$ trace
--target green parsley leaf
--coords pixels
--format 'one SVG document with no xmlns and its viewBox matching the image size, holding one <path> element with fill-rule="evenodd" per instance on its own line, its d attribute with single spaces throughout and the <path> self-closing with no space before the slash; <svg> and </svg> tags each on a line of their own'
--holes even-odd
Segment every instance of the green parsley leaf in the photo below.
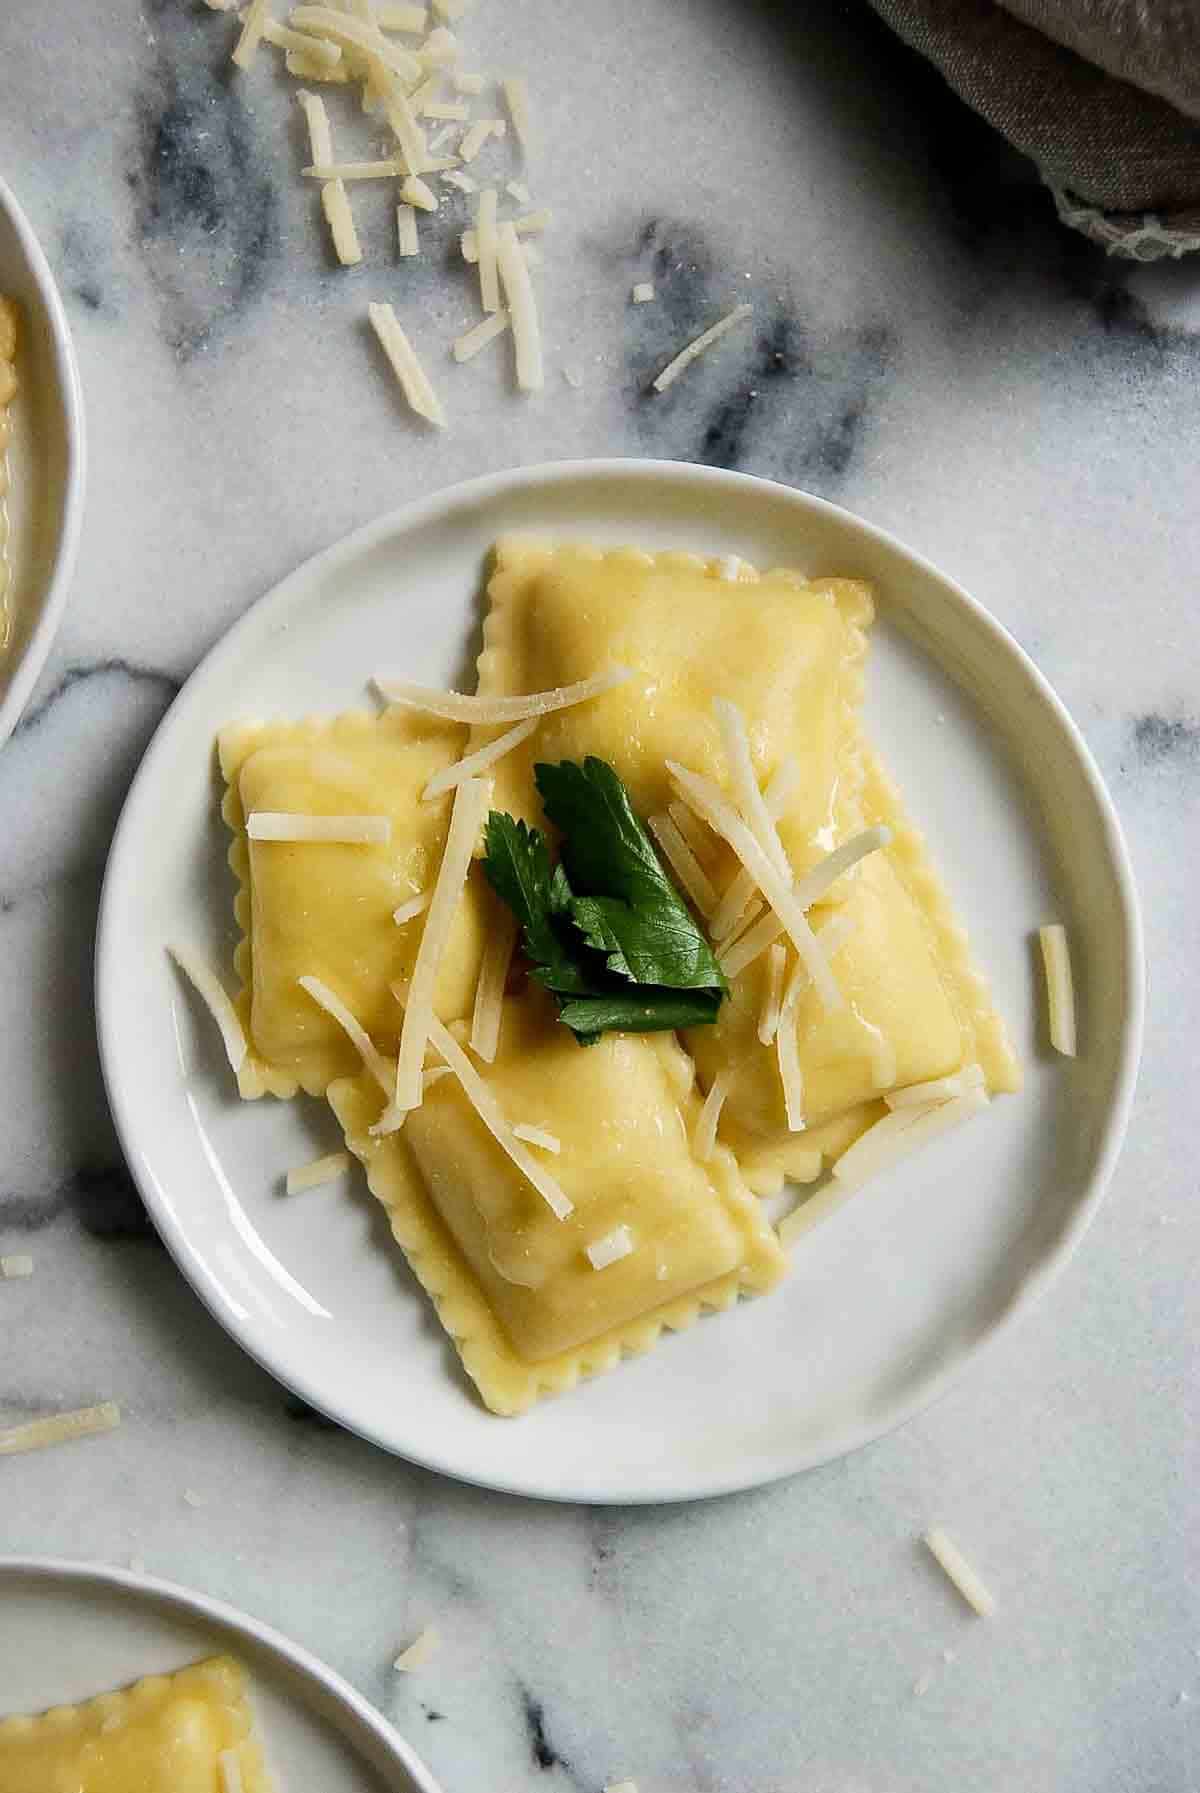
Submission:
<svg viewBox="0 0 1200 1793">
<path fill-rule="evenodd" d="M 647 1032 L 672 1030 L 714 1023 L 721 998 L 720 993 L 705 991 L 674 991 L 643 987 L 634 992 L 624 990 L 609 996 L 577 997 L 564 1001 L 559 1018 L 587 1043 L 605 1031 Z"/>
<path fill-rule="evenodd" d="M 522 946 L 533 967 L 532 975 L 547 988 L 564 995 L 589 993 L 590 986 L 574 953 L 569 927 L 564 927 L 566 943 L 555 928 L 556 919 L 569 923 L 572 895 L 561 864 L 552 871 L 544 835 L 506 814 L 492 810 L 486 822 L 484 871 L 493 889 L 513 911 L 522 927 Z"/>
</svg>

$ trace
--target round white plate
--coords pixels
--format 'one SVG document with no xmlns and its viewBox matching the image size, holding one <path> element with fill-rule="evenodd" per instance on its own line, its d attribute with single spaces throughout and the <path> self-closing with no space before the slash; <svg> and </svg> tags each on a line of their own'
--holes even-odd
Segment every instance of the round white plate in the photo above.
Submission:
<svg viewBox="0 0 1200 1793">
<path fill-rule="evenodd" d="M 67 600 L 82 520 L 85 460 L 82 400 L 79 378 L 64 310 L 50 268 L 26 218 L 6 184 L 0 178 L 0 293 L 19 301 L 22 325 L 17 366 L 20 387 L 12 406 L 11 487 L 7 501 L 10 523 L 9 633 L 0 630 L 0 744 L 12 732 L 45 661 Z"/>
<path fill-rule="evenodd" d="M 1141 1022 L 1141 956 L 1135 895 L 1113 811 L 1082 740 L 1043 680 L 1006 633 L 951 582 L 886 536 L 832 505 L 764 481 L 687 465 L 598 461 L 530 469 L 474 481 L 379 521 L 301 568 L 241 620 L 190 680 L 163 723 L 132 788 L 109 860 L 96 959 L 100 1042 L 110 1101 L 133 1173 L 170 1250 L 212 1312 L 254 1356 L 315 1406 L 393 1451 L 471 1481 L 546 1497 L 631 1503 L 710 1495 L 791 1473 L 857 1447 L 922 1408 L 1063 1264 L 1097 1205 L 1123 1132 L 1135 1074 Z M 513 1421 L 483 1411 L 360 1179 L 286 1200 L 280 1173 L 340 1142 L 321 1103 L 238 1102 L 212 1024 L 182 989 L 164 951 L 168 940 L 197 944 L 228 971 L 235 936 L 212 744 L 220 724 L 253 715 L 300 716 L 363 703 L 371 672 L 400 667 L 412 680 L 469 688 L 485 555 L 498 534 L 515 529 L 699 551 L 874 579 L 881 601 L 869 676 L 868 721 L 931 843 L 1028 1068 L 1027 1087 L 869 1189 L 798 1247 L 792 1277 L 774 1294 L 661 1342 L 649 1355 Z M 1047 1055 L 1030 933 L 1051 916 L 1069 924 L 1081 994 L 1081 1056 L 1073 1064 Z"/>
<path fill-rule="evenodd" d="M 118 1569 L 50 1558 L 0 1558 L 0 1604 L 6 1645 L 0 1689 L 0 1715 L 40 1712 L 53 1705 L 76 1703 L 151 1674 L 168 1673 L 204 1657 L 226 1652 L 235 1655 L 248 1670 L 259 1729 L 278 1785 L 289 1793 L 440 1793 L 436 1782 L 408 1745 L 347 1682 L 274 1630 L 220 1602 L 167 1582 Z"/>
</svg>

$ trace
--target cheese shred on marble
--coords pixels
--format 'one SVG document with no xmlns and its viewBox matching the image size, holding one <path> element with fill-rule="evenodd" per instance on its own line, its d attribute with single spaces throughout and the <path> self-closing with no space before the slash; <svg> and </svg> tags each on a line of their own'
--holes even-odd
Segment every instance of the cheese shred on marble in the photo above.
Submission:
<svg viewBox="0 0 1200 1793">
<path fill-rule="evenodd" d="M 453 358 L 460 363 L 472 360 L 487 346 L 506 332 L 509 328 L 509 320 L 507 312 L 501 309 L 493 313 L 455 340 L 452 346 Z"/>
<path fill-rule="evenodd" d="M 1046 981 L 1049 1037 L 1055 1050 L 1068 1057 L 1076 1057 L 1076 1011 L 1069 943 L 1065 928 L 1061 923 L 1046 924 L 1038 930 Z"/>
<path fill-rule="evenodd" d="M 445 427 L 445 413 L 421 365 L 390 304 L 371 303 L 367 306 L 369 320 L 392 367 L 405 398 L 415 412 L 437 427 Z"/>
<path fill-rule="evenodd" d="M 395 1658 L 392 1666 L 395 1671 L 401 1673 L 409 1673 L 424 1665 L 436 1652 L 440 1645 L 440 1636 L 435 1627 L 430 1626 L 421 1632 L 416 1639 Z"/>
<path fill-rule="evenodd" d="M 752 315 L 752 306 L 746 302 L 737 306 L 682 349 L 662 370 L 652 383 L 654 391 L 661 393 L 669 388 L 687 369 L 691 364 L 740 323 Z"/>
<path fill-rule="evenodd" d="M 108 1401 L 94 1406 L 47 1416 L 5 1429 L 0 1429 L 0 1456 L 22 1454 L 114 1430 L 122 1423 L 120 1409 L 116 1402 Z"/>
<path fill-rule="evenodd" d="M 513 224 L 507 221 L 498 227 L 496 259 L 500 286 L 509 312 L 515 348 L 516 380 L 519 390 L 528 393 L 541 390 L 544 384 L 544 375 L 539 321 L 536 300 L 529 274 L 529 268 Z"/>
<path fill-rule="evenodd" d="M 923 1533 L 923 1542 L 962 1597 L 978 1616 L 986 1618 L 992 1616 L 995 1610 L 995 1600 L 987 1586 L 956 1544 L 941 1527 L 934 1527 Z"/>
<path fill-rule="evenodd" d="M 230 1065 L 235 1074 L 240 1071 L 247 1055 L 248 1046 L 245 1032 L 233 1002 L 214 972 L 190 949 L 177 945 L 169 945 L 166 950 L 201 998 L 219 1029 Z"/>
</svg>

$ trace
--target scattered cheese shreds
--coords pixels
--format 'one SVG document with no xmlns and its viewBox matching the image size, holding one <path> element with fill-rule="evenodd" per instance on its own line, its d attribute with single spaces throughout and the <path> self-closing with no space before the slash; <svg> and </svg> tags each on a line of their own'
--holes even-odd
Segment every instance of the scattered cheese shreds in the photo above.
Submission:
<svg viewBox="0 0 1200 1793">
<path fill-rule="evenodd" d="M 406 1673 L 410 1672 L 425 1664 L 440 1646 L 440 1636 L 436 1629 L 431 1626 L 421 1632 L 415 1640 L 394 1659 L 393 1667 L 397 1672 Z"/>
<path fill-rule="evenodd" d="M 846 915 L 836 915 L 817 931 L 818 943 L 830 962 L 833 955 L 854 931 L 854 920 Z M 809 972 L 803 961 L 797 960 L 787 981 L 781 1004 L 781 1016 L 797 1009 L 801 994 L 811 983 Z M 894 1081 L 894 1071 L 890 1081 Z"/>
<path fill-rule="evenodd" d="M 612 665 L 602 673 L 571 684 L 534 693 L 504 697 L 474 696 L 419 686 L 381 676 L 374 679 L 374 684 L 388 702 L 444 719 L 486 726 L 544 716 L 590 700 L 624 683 L 634 676 L 630 669 Z"/>
<path fill-rule="evenodd" d="M 599 1271 L 632 1254 L 635 1245 L 628 1225 L 619 1225 L 606 1235 L 586 1245 L 586 1254 L 594 1269 Z"/>
<path fill-rule="evenodd" d="M 395 158 L 370 161 L 355 161 L 325 165 L 308 165 L 301 170 L 303 176 L 323 182 L 334 182 L 352 180 L 395 179 L 405 175 L 405 165 Z"/>
<path fill-rule="evenodd" d="M 714 1152 L 721 1113 L 735 1075 L 733 1068 L 727 1066 L 717 1073 L 707 1093 L 698 1119 L 692 1144 L 693 1155 L 701 1164 L 710 1161 Z"/>
<path fill-rule="evenodd" d="M 856 1140 L 833 1166 L 833 1176 L 845 1186 L 859 1187 L 869 1179 L 939 1136 L 978 1114 L 989 1106 L 989 1098 L 983 1088 L 974 1088 L 948 1101 L 890 1111 Z"/>
<path fill-rule="evenodd" d="M 1045 972 L 1048 1006 L 1048 1029 L 1052 1046 L 1060 1053 L 1069 1057 L 1076 1057 L 1076 1013 L 1069 943 L 1065 928 L 1062 924 L 1052 923 L 1039 928 L 1039 936 Z"/>
<path fill-rule="evenodd" d="M 322 185 L 321 202 L 339 263 L 344 266 L 354 266 L 362 261 L 362 251 L 345 187 L 339 178 Z"/>
<path fill-rule="evenodd" d="M 444 411 L 390 305 L 368 304 L 368 315 L 372 326 L 391 364 L 406 400 L 415 412 L 438 427 L 444 427 L 446 420 Z"/>
<path fill-rule="evenodd" d="M 416 210 L 410 205 L 401 201 L 397 206 L 397 232 L 398 251 L 401 257 L 417 256 L 420 248 Z"/>
<path fill-rule="evenodd" d="M 710 853 L 713 845 L 713 837 L 688 806 L 678 798 L 669 803 L 667 813 L 691 848 L 696 857 Z"/>
<path fill-rule="evenodd" d="M 350 1154 L 344 1151 L 336 1151 L 302 1166 L 289 1169 L 286 1174 L 286 1190 L 289 1195 L 300 1193 L 333 1182 L 350 1170 L 353 1162 Z"/>
<path fill-rule="evenodd" d="M 502 308 L 486 318 L 454 341 L 452 351 L 455 360 L 460 363 L 470 361 L 492 342 L 509 329 L 509 316 Z"/>
<path fill-rule="evenodd" d="M 484 77 L 481 73 L 456 71 L 452 78 L 452 84 L 458 93 L 469 96 L 476 96 L 482 93 L 485 83 Z"/>
<path fill-rule="evenodd" d="M 691 364 L 733 328 L 752 314 L 752 305 L 741 303 L 687 345 L 666 365 L 652 383 L 653 390 L 660 393 L 672 385 Z"/>
<path fill-rule="evenodd" d="M 396 4 L 384 0 L 376 6 L 375 21 L 379 28 L 407 33 L 423 35 L 428 27 L 428 12 L 426 7 L 409 3 Z"/>
<path fill-rule="evenodd" d="M 652 283 L 646 282 L 637 282 L 632 289 L 632 303 L 640 304 L 652 302 L 655 297 L 655 289 Z"/>
<path fill-rule="evenodd" d="M 775 1036 L 777 1061 L 784 1097 L 786 1122 L 790 1133 L 805 1131 L 806 1126 L 804 1107 L 804 1085 L 798 1050 L 797 1019 L 794 1008 L 785 1004 L 780 1015 Z"/>
<path fill-rule="evenodd" d="M 743 866 L 732 879 L 711 918 L 711 933 L 720 953 L 725 951 L 744 928 L 746 915 L 755 894 L 756 886 L 749 872 Z"/>
<path fill-rule="evenodd" d="M 532 734 L 538 725 L 538 718 L 529 718 L 517 724 L 491 742 L 477 749 L 435 775 L 424 788 L 422 799 L 427 802 L 434 800 L 467 780 L 488 769 Z"/>
<path fill-rule="evenodd" d="M 477 982 L 469 1043 L 473 1051 L 486 1063 L 494 1062 L 499 1038 L 504 993 L 517 936 L 517 921 L 515 915 L 506 907 L 488 937 Z"/>
<path fill-rule="evenodd" d="M 345 844 L 354 845 L 387 845 L 391 837 L 391 818 L 379 815 L 319 815 L 288 812 L 252 811 L 246 821 L 247 839 L 261 842 Z"/>
<path fill-rule="evenodd" d="M 459 45 L 454 33 L 444 26 L 439 26 L 433 30 L 425 40 L 419 53 L 422 66 L 426 68 L 440 69 L 451 65 L 458 59 Z"/>
<path fill-rule="evenodd" d="M 474 161 L 493 134 L 493 120 L 476 120 L 463 135 L 458 148 L 458 153 L 462 161 L 468 164 Z"/>
<path fill-rule="evenodd" d="M 34 1258 L 27 1254 L 11 1254 L 0 1257 L 0 1276 L 6 1279 L 23 1279 L 31 1277 L 34 1272 Z"/>
<path fill-rule="evenodd" d="M 349 84 L 352 78 L 352 71 L 345 62 L 340 59 L 335 63 L 329 63 L 304 52 L 288 51 L 285 55 L 285 65 L 288 73 L 298 79 L 337 84 Z"/>
<path fill-rule="evenodd" d="M 911 1085 L 904 1088 L 888 1090 L 884 1098 L 890 1109 L 925 1105 L 949 1100 L 964 1093 L 969 1089 L 981 1087 L 985 1080 L 980 1065 L 972 1064 L 957 1073 Z M 828 925 L 836 926 L 836 921 Z"/>
<path fill-rule="evenodd" d="M 278 47 L 311 60 L 329 70 L 342 62 L 341 47 L 327 40 L 296 32 L 272 19 L 264 20 L 263 35 L 266 41 Z"/>
<path fill-rule="evenodd" d="M 885 826 L 862 831 L 822 860 L 793 886 L 793 897 L 804 911 L 819 900 L 843 874 L 868 853 L 881 849 L 890 839 L 890 832 Z M 784 930 L 778 916 L 768 916 L 750 932 L 745 932 L 735 941 L 731 933 L 725 936 L 717 934 L 718 924 L 731 897 L 746 887 L 735 880 L 713 920 L 713 930 L 719 942 L 719 957 L 721 968 L 727 977 L 735 976 L 776 939 Z M 822 939 L 833 924 L 822 930 Z"/>
<path fill-rule="evenodd" d="M 710 915 L 717 902 L 717 893 L 682 833 L 668 814 L 650 815 L 647 824 L 677 880 L 700 914 L 705 917 Z"/>
<path fill-rule="evenodd" d="M 479 261 L 477 232 L 473 229 L 468 229 L 461 234 L 460 241 L 460 247 L 463 259 L 468 263 L 474 265 Z"/>
<path fill-rule="evenodd" d="M 484 312 L 495 313 L 500 305 L 497 256 L 497 194 L 495 188 L 487 188 L 480 193 L 476 216 L 476 238 L 481 304 Z"/>
<path fill-rule="evenodd" d="M 474 193 L 477 189 L 477 184 L 471 177 L 457 170 L 450 170 L 444 174 L 442 178 L 446 185 L 466 194 Z"/>
<path fill-rule="evenodd" d="M 491 799 L 491 781 L 469 779 L 457 786 L 448 834 L 413 972 L 400 1038 L 393 1107 L 402 1113 L 419 1105 L 421 1098 L 421 1071 L 435 1016 L 433 1000 L 438 972 L 469 871 L 481 825 Z"/>
<path fill-rule="evenodd" d="M 678 791 L 734 851 L 781 922 L 807 967 L 823 1005 L 832 1011 L 844 1002 L 828 963 L 787 878 L 782 877 L 753 834 L 713 784 L 670 759 L 665 763 Z"/>
<path fill-rule="evenodd" d="M 470 113 L 467 106 L 463 101 L 428 101 L 423 108 L 423 116 L 435 121 L 466 122 Z"/>
<path fill-rule="evenodd" d="M 342 46 L 365 54 L 369 71 L 378 66 L 383 72 L 390 71 L 411 83 L 421 78 L 422 66 L 415 56 L 389 40 L 374 26 L 366 24 L 332 8 L 315 5 L 301 5 L 293 10 L 288 21 L 292 28 L 328 39 Z"/>
<path fill-rule="evenodd" d="M 398 926 L 402 926 L 423 913 L 431 904 L 432 890 L 427 890 L 410 899 L 393 910 L 393 921 Z"/>
<path fill-rule="evenodd" d="M 732 790 L 736 806 L 762 848 L 784 877 L 791 879 L 791 868 L 773 820 L 770 815 L 754 770 L 746 721 L 740 707 L 726 699 L 718 697 L 713 700 L 713 708 L 721 735 Z"/>
<path fill-rule="evenodd" d="M 392 100 L 385 110 L 386 118 L 412 173 L 423 167 L 427 156 L 426 136 L 417 121 L 412 104 L 400 88 L 395 87 Z"/>
<path fill-rule="evenodd" d="M 469 8 L 469 0 L 432 0 L 433 10 L 437 17 L 445 23 L 451 25 L 455 24 L 465 15 Z"/>
<path fill-rule="evenodd" d="M 221 1780 L 221 1793 L 244 1793 L 244 1785 L 237 1752 L 231 1748 L 218 1752 L 217 1763 Z"/>
<path fill-rule="evenodd" d="M 995 1600 L 989 1589 L 955 1543 L 941 1527 L 934 1527 L 923 1533 L 923 1542 L 968 1605 L 981 1617 L 991 1617 L 995 1610 Z"/>
<path fill-rule="evenodd" d="M 447 1028 L 431 1011 L 428 1032 L 429 1041 L 456 1076 L 467 1099 L 498 1143 L 559 1219 L 566 1219 L 574 1210 L 573 1205 L 555 1179 L 534 1160 L 515 1136 L 494 1095 Z"/>
<path fill-rule="evenodd" d="M 20 1454 L 57 1445 L 79 1438 L 115 1430 L 121 1423 L 120 1409 L 116 1402 L 109 1401 L 91 1407 L 47 1416 L 0 1430 L 0 1456 Z"/>
<path fill-rule="evenodd" d="M 513 180 L 506 183 L 506 192 L 517 203 L 524 206 L 529 206 L 532 202 L 532 197 L 528 186 L 523 182 Z"/>
<path fill-rule="evenodd" d="M 305 114 L 309 140 L 310 155 L 313 163 L 332 163 L 334 156 L 331 128 L 326 107 L 321 97 L 303 90 L 297 94 L 298 101 Z"/>
<path fill-rule="evenodd" d="M 341 1027 L 356 1049 L 366 1067 L 386 1094 L 391 1094 L 392 1081 L 389 1063 L 378 1050 L 354 1015 L 329 986 L 315 976 L 301 976 L 297 982 L 328 1015 Z"/>
<path fill-rule="evenodd" d="M 604 1793 L 640 1793 L 637 1784 L 631 1779 L 617 1783 L 613 1783 L 604 1789 Z"/>
<path fill-rule="evenodd" d="M 512 221 L 513 227 L 518 235 L 542 234 L 552 222 L 552 213 L 547 208 L 522 215 Z"/>
<path fill-rule="evenodd" d="M 167 951 L 201 998 L 219 1029 L 230 1065 L 235 1074 L 241 1070 L 248 1050 L 245 1032 L 232 1000 L 215 974 L 201 959 L 187 948 L 169 944 Z"/>
<path fill-rule="evenodd" d="M 532 149 L 527 81 L 522 77 L 507 77 L 502 84 L 504 96 L 516 135 L 523 153 L 528 157 Z"/>
<path fill-rule="evenodd" d="M 506 222 L 499 226 L 497 234 L 497 266 L 500 284 L 508 305 L 515 348 L 516 376 L 518 388 L 527 393 L 543 388 L 544 377 L 538 313 L 528 267 L 513 224 Z"/>
<path fill-rule="evenodd" d="M 242 69 L 249 69 L 263 36 L 267 17 L 267 0 L 251 0 L 245 14 L 242 29 L 231 59 Z"/>
<path fill-rule="evenodd" d="M 779 1027 L 783 993 L 783 984 L 786 961 L 786 951 L 782 944 L 774 943 L 768 948 L 767 955 L 768 960 L 766 984 L 762 1009 L 758 1026 L 758 1040 L 765 1046 L 774 1042 Z"/>
<path fill-rule="evenodd" d="M 561 1153 L 561 1141 L 557 1136 L 535 1125 L 521 1123 L 513 1127 L 514 1136 L 519 1139 L 556 1155 Z"/>
<path fill-rule="evenodd" d="M 857 1191 L 831 1179 L 818 1193 L 805 1197 L 777 1224 L 777 1236 L 782 1246 L 788 1248 L 795 1244 L 799 1238 L 816 1227 L 852 1200 Z M 814 1168 L 819 1171 L 819 1162 Z"/>
<path fill-rule="evenodd" d="M 402 202 L 427 212 L 437 212 L 439 203 L 437 197 L 424 180 L 411 174 L 402 184 L 400 192 Z"/>
</svg>

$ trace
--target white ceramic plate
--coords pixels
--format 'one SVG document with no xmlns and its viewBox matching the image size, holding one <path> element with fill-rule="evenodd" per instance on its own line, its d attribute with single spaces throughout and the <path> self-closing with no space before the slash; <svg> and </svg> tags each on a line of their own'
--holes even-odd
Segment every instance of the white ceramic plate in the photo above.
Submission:
<svg viewBox="0 0 1200 1793">
<path fill-rule="evenodd" d="M 1061 1268 L 1098 1202 L 1124 1128 L 1135 1072 L 1141 1021 L 1141 957 L 1135 896 L 1113 811 L 1081 739 L 1043 680 L 1006 633 L 952 583 L 889 538 L 829 504 L 760 480 L 686 465 L 596 461 L 529 469 L 472 482 L 380 521 L 301 568 L 243 618 L 193 676 L 163 723 L 134 784 L 115 839 L 104 890 L 98 947 L 99 1039 L 111 1103 L 134 1175 L 171 1252 L 211 1310 L 251 1353 L 310 1402 L 386 1448 L 471 1481 L 547 1497 L 620 1502 L 683 1499 L 756 1484 L 849 1451 L 919 1410 Z M 806 1239 L 780 1291 L 665 1341 L 646 1357 L 513 1421 L 483 1411 L 361 1182 L 283 1199 L 280 1173 L 338 1142 L 323 1104 L 237 1101 L 212 1024 L 188 999 L 164 953 L 168 940 L 191 941 L 228 969 L 234 936 L 213 762 L 213 735 L 226 720 L 268 713 L 291 717 L 362 703 L 367 676 L 385 665 L 427 684 L 469 681 L 482 571 L 489 544 L 512 528 L 689 550 L 873 578 L 882 600 L 869 677 L 868 721 L 925 828 L 1028 1067 L 1027 1088 L 879 1183 Z M 1046 1055 L 1030 932 L 1051 916 L 1070 925 L 1081 992 L 1081 1057 L 1072 1064 Z"/>
<path fill-rule="evenodd" d="M 0 1559 L 0 1601 L 6 1645 L 0 1689 L 0 1716 L 78 1702 L 151 1674 L 168 1673 L 198 1659 L 223 1652 L 232 1653 L 248 1668 L 258 1723 L 278 1785 L 289 1793 L 438 1793 L 437 1783 L 407 1744 L 353 1688 L 307 1652 L 263 1624 L 219 1602 L 169 1583 L 118 1569 L 46 1558 Z"/>
<path fill-rule="evenodd" d="M 10 577 L 8 639 L 0 626 L 0 744 L 11 734 L 45 661 L 67 599 L 82 520 L 85 460 L 82 400 L 78 374 L 64 310 L 46 258 L 11 191 L 0 178 L 0 292 L 19 301 L 23 327 L 18 349 L 19 390 L 12 407 L 13 434 L 10 452 L 11 489 L 8 496 Z"/>
</svg>

